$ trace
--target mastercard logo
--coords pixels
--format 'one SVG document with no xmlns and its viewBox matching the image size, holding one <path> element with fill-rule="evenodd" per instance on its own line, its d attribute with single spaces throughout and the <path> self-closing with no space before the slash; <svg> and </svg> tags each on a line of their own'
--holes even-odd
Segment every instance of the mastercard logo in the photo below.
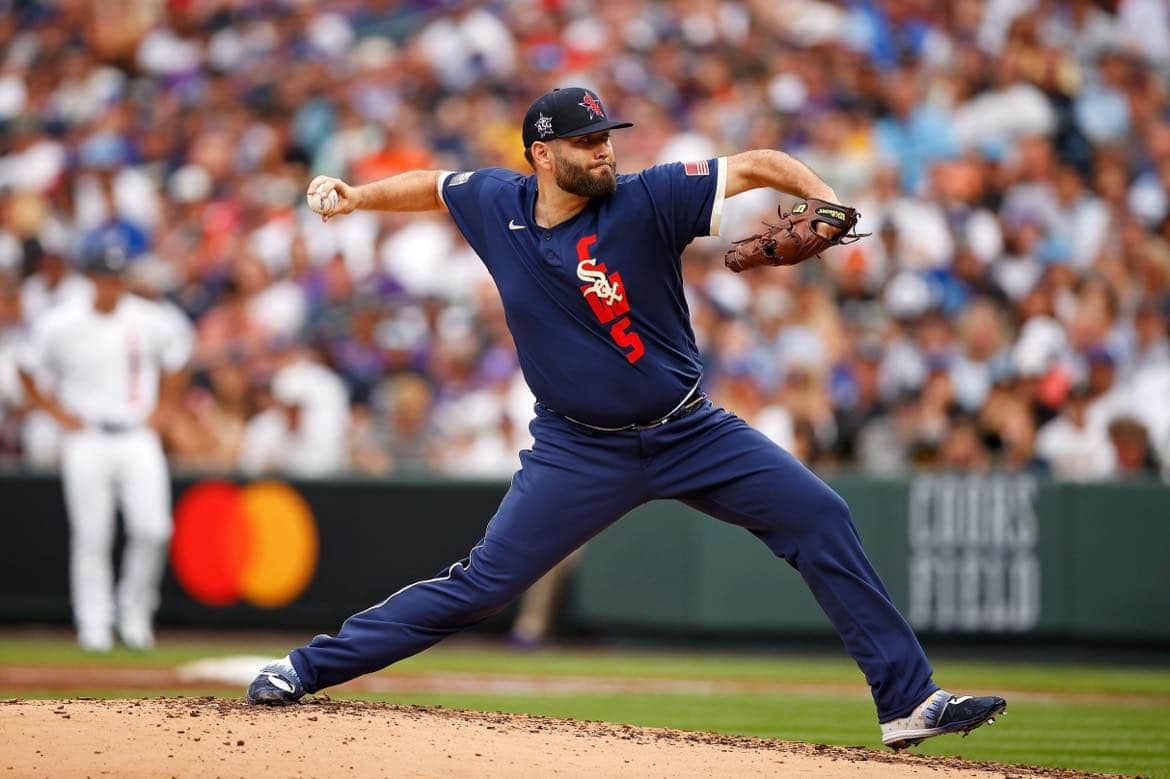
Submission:
<svg viewBox="0 0 1170 779">
<path fill-rule="evenodd" d="M 308 505 L 299 493 L 284 483 L 263 480 L 243 487 L 219 480 L 199 482 L 184 493 L 176 505 L 171 560 L 177 579 L 186 592 L 200 602 L 215 606 L 227 606 L 242 601 L 270 609 L 283 606 L 295 600 L 309 584 L 316 567 L 318 552 L 318 530 Z"/>
</svg>

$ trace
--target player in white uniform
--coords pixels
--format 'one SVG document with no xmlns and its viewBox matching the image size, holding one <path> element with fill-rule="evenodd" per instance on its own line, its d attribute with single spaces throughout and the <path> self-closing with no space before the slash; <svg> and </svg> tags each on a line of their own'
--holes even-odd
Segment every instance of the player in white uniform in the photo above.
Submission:
<svg viewBox="0 0 1170 779">
<path fill-rule="evenodd" d="M 75 271 L 57 251 L 41 249 L 40 243 L 35 243 L 25 250 L 36 257 L 36 270 L 23 281 L 20 291 L 22 311 L 26 323 L 31 323 L 43 313 L 59 304 L 83 299 L 92 296 L 92 283 L 83 275 Z"/>
<path fill-rule="evenodd" d="M 127 262 L 125 253 L 114 247 L 87 258 L 86 269 L 95 285 L 92 300 L 72 302 L 51 309 L 35 322 L 21 365 L 21 382 L 34 403 L 48 411 L 66 431 L 62 446 L 61 471 L 71 530 L 70 582 L 74 617 L 81 647 L 95 652 L 112 649 L 114 626 L 125 645 L 138 650 L 153 647 L 152 623 L 171 530 L 169 478 L 160 439 L 154 427 L 163 409 L 181 388 L 194 337 L 190 325 L 159 304 L 127 293 L 121 273 Z M 116 500 L 125 520 L 126 546 L 115 600 L 112 552 Z M 38 386 L 37 379 L 48 380 L 50 387 Z"/>
</svg>

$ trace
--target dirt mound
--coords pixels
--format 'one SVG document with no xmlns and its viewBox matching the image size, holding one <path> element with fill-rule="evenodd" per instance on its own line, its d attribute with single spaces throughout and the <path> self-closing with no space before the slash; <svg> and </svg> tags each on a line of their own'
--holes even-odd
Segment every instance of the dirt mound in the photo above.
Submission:
<svg viewBox="0 0 1170 779">
<path fill-rule="evenodd" d="M 344 774 L 359 776 L 424 776 L 703 777 L 777 775 L 874 777 L 879 776 L 965 777 L 1086 776 L 1075 772 L 967 762 L 955 759 L 892 754 L 856 747 L 847 748 L 529 716 L 333 700 L 321 695 L 289 708 L 250 707 L 237 700 L 210 698 L 124 700 L 0 701 L 0 770 L 10 776 L 320 776 Z"/>
</svg>

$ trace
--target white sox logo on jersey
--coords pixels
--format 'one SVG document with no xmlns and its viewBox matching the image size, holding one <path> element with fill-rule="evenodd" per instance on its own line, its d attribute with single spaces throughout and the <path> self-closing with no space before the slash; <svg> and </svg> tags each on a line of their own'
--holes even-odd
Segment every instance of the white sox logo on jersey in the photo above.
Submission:
<svg viewBox="0 0 1170 779">
<path fill-rule="evenodd" d="M 622 301 L 620 274 L 613 274 L 614 280 L 612 284 L 606 274 L 604 265 L 597 269 L 597 260 L 591 257 L 579 261 L 577 269 L 577 277 L 584 282 L 589 282 L 591 286 L 583 289 L 586 295 L 592 294 L 607 305 L 612 307 L 614 303 Z"/>
<path fill-rule="evenodd" d="M 624 350 L 627 361 L 632 364 L 645 354 L 644 344 L 638 334 L 629 330 L 631 323 L 629 316 L 630 306 L 619 272 L 608 273 L 606 266 L 591 256 L 590 248 L 597 240 L 596 233 L 581 238 L 576 245 L 578 258 L 577 277 L 588 284 L 580 289 L 600 324 L 610 325 L 609 333 L 613 341 Z"/>
</svg>

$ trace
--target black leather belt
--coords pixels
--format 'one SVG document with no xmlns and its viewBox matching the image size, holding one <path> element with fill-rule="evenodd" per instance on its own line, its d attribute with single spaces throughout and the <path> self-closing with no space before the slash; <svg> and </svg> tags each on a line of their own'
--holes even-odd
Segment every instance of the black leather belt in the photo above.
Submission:
<svg viewBox="0 0 1170 779">
<path fill-rule="evenodd" d="M 120 423 L 105 421 L 90 422 L 90 426 L 100 432 L 108 434 L 122 434 L 131 432 L 140 428 L 139 424 Z"/>
<path fill-rule="evenodd" d="M 698 408 L 708 398 L 705 393 L 700 392 L 697 396 L 685 401 L 678 407 L 659 419 L 646 423 L 633 423 L 620 427 L 601 427 L 582 422 L 562 414 L 546 406 L 545 408 L 570 422 L 595 431 L 604 432 L 636 432 L 655 428 L 686 416 Z"/>
</svg>

